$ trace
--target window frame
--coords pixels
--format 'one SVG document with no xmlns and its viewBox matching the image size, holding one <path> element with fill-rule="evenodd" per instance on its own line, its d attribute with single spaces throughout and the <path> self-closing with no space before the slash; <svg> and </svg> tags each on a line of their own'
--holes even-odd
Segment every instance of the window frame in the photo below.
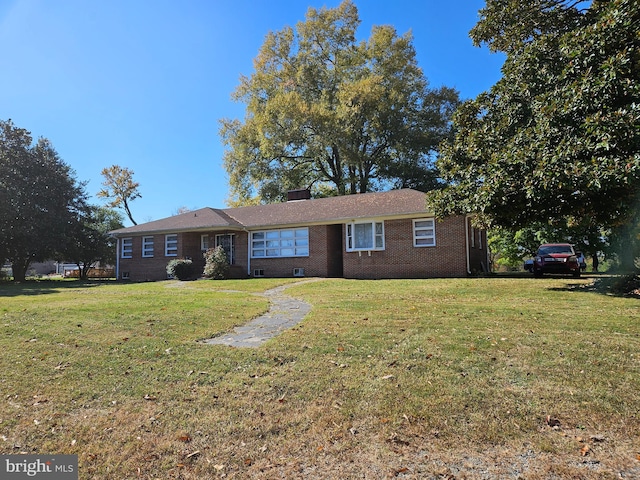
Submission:
<svg viewBox="0 0 640 480">
<path fill-rule="evenodd" d="M 141 250 L 142 258 L 154 258 L 154 236 L 142 236 L 142 243 Z"/>
<path fill-rule="evenodd" d="M 296 227 L 298 228 L 263 230 L 250 232 L 249 238 L 251 258 L 261 259 L 280 258 L 289 258 L 310 257 L 309 227 Z M 282 254 L 283 251 L 293 251 L 289 254 Z M 265 252 L 258 256 L 257 252 Z M 276 252 L 277 250 L 278 254 L 272 254 Z"/>
<path fill-rule="evenodd" d="M 209 234 L 201 234 L 200 239 L 200 247 L 201 251 L 206 252 L 209 248 Z"/>
<path fill-rule="evenodd" d="M 178 257 L 178 234 L 165 234 L 165 257 Z M 170 237 L 175 237 L 171 239 L 170 241 Z"/>
<path fill-rule="evenodd" d="M 437 243 L 436 240 L 436 224 L 435 217 L 429 217 L 425 218 L 413 219 L 413 246 L 416 248 L 431 247 L 435 247 Z M 428 231 L 432 230 L 432 235 L 418 235 L 418 231 Z M 420 240 L 424 240 L 427 239 L 432 239 L 432 243 L 419 244 L 418 241 Z M 419 226 L 416 224 L 420 222 L 430 222 L 432 226 Z"/>
<path fill-rule="evenodd" d="M 347 252 L 376 251 L 383 251 L 386 249 L 385 232 L 384 221 L 368 220 L 366 221 L 356 221 L 346 224 L 345 229 L 345 248 Z M 364 225 L 370 225 L 371 229 L 370 234 L 371 246 L 359 247 L 355 245 L 358 238 L 358 232 L 355 231 L 357 227 Z M 379 232 L 377 226 L 381 227 Z"/>
<path fill-rule="evenodd" d="M 121 241 L 121 247 L 120 258 L 125 259 L 129 259 L 133 257 L 133 239 L 132 237 L 128 237 L 126 238 L 122 238 Z"/>
</svg>

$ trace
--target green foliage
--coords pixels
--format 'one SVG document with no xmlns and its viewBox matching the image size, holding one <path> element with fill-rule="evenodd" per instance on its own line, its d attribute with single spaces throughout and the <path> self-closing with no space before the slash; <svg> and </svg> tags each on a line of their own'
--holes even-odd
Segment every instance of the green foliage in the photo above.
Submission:
<svg viewBox="0 0 640 480">
<path fill-rule="evenodd" d="M 193 278 L 195 271 L 192 260 L 186 259 L 172 259 L 167 265 L 166 270 L 167 274 L 182 281 L 189 280 Z"/>
<path fill-rule="evenodd" d="M 14 280 L 24 281 L 30 262 L 52 259 L 60 254 L 73 236 L 73 229 L 77 219 L 86 211 L 86 197 L 83 184 L 77 183 L 72 169 L 60 159 L 56 151 L 47 139 L 41 138 L 32 146 L 32 138 L 27 130 L 18 128 L 10 121 L 0 121 L 0 261 L 7 259 L 12 263 Z"/>
<path fill-rule="evenodd" d="M 217 247 L 208 249 L 204 254 L 205 259 L 204 276 L 216 280 L 228 279 L 230 267 L 227 256 L 223 247 L 219 246 Z"/>
<path fill-rule="evenodd" d="M 134 172 L 130 169 L 121 167 L 117 165 L 113 165 L 110 167 L 104 168 L 101 173 L 105 179 L 102 183 L 103 187 L 97 194 L 98 197 L 106 198 L 110 200 L 107 206 L 113 208 L 123 208 L 131 222 L 135 225 L 138 225 L 133 218 L 128 203 L 142 196 L 138 191 L 139 183 L 133 180 L 133 176 Z"/>
<path fill-rule="evenodd" d="M 123 227 L 121 214 L 110 208 L 95 206 L 89 206 L 76 220 L 73 225 L 73 232 L 62 252 L 66 260 L 74 261 L 78 266 L 81 278 L 86 279 L 90 271 L 98 261 L 104 265 L 115 263 L 116 247 L 115 239 L 109 235 L 109 232 Z"/>
<path fill-rule="evenodd" d="M 235 204 L 249 202 L 257 196 L 264 202 L 280 201 L 287 190 L 321 184 L 330 185 L 334 194 L 361 193 L 386 186 L 431 185 L 434 176 L 433 161 L 440 142 L 450 134 L 450 118 L 458 102 L 458 93 L 450 88 L 430 89 L 426 78 L 417 63 L 410 33 L 399 37 L 391 26 L 375 26 L 368 41 L 357 42 L 354 36 L 360 22 L 356 7 L 351 1 L 345 0 L 335 9 L 309 9 L 305 21 L 268 35 L 254 63 L 256 71 L 249 77 L 243 77 L 235 93 L 236 100 L 247 103 L 245 121 L 225 119 L 221 121 L 221 136 L 227 147 L 224 160 Z"/>
<path fill-rule="evenodd" d="M 483 213 L 487 223 L 518 229 L 534 224 L 570 227 L 577 225 L 591 231 L 614 230 L 637 217 L 640 189 L 640 39 L 638 31 L 640 4 L 629 0 L 594 1 L 585 13 L 561 1 L 535 1 L 522 11 L 522 20 L 518 26 L 511 26 L 516 9 L 496 8 L 522 3 L 508 0 L 489 1 L 482 21 L 474 30 L 476 42 L 487 43 L 508 54 L 501 80 L 487 92 L 462 105 L 454 117 L 455 139 L 444 147 L 439 166 L 448 188 L 431 195 L 431 201 L 438 215 L 473 211 Z"/>
</svg>

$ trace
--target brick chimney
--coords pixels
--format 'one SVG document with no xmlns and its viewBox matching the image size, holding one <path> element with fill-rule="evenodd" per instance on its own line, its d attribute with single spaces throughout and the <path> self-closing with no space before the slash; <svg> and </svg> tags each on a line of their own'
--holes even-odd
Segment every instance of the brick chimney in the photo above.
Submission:
<svg viewBox="0 0 640 480">
<path fill-rule="evenodd" d="M 287 201 L 307 200 L 311 199 L 311 193 L 309 189 L 298 189 L 296 190 L 292 190 L 288 191 L 287 196 Z"/>
</svg>

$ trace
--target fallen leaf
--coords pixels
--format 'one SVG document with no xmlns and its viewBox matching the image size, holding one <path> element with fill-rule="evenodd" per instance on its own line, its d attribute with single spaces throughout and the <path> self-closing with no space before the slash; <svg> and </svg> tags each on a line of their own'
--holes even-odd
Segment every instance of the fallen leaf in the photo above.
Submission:
<svg viewBox="0 0 640 480">
<path fill-rule="evenodd" d="M 157 397 L 155 396 L 150 395 L 146 394 L 143 398 L 148 401 L 153 401 L 157 400 Z"/>
<path fill-rule="evenodd" d="M 603 442 L 605 441 L 605 437 L 602 435 L 593 435 L 589 437 L 591 438 L 590 439 L 595 442 Z"/>
<path fill-rule="evenodd" d="M 251 466 L 252 462 L 253 461 L 249 458 L 246 458 L 244 461 L 244 465 L 247 466 Z"/>
<path fill-rule="evenodd" d="M 183 434 L 179 436 L 178 439 L 179 440 L 186 443 L 186 442 L 190 442 L 192 439 L 189 434 Z"/>
<path fill-rule="evenodd" d="M 220 471 L 224 469 L 225 467 L 225 465 L 221 464 L 215 464 L 214 467 L 217 471 Z"/>
<path fill-rule="evenodd" d="M 590 449 L 589 445 L 585 444 L 580 450 L 580 452 L 582 456 L 586 456 L 589 454 L 590 450 Z"/>
<path fill-rule="evenodd" d="M 394 375 L 387 375 L 382 377 L 381 376 L 381 380 L 386 380 L 390 379 L 394 377 Z"/>
<path fill-rule="evenodd" d="M 560 427 L 561 424 L 559 420 L 555 418 L 553 418 L 549 415 L 547 415 L 547 417 L 546 421 L 547 425 L 551 427 L 556 429 Z"/>
</svg>

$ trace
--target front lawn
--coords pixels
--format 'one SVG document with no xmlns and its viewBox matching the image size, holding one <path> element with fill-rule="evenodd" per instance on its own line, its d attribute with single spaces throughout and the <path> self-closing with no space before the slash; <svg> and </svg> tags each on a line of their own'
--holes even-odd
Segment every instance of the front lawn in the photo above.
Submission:
<svg viewBox="0 0 640 480">
<path fill-rule="evenodd" d="M 265 312 L 269 303 L 256 293 L 292 280 L 203 281 L 126 284 L 111 282 L 37 282 L 20 285 L 0 284 L 0 453 L 78 454 L 81 479 L 174 478 L 475 478 L 612 478 L 640 476 L 640 305 L 637 299 L 598 294 L 585 287 L 590 278 L 498 278 L 368 281 L 330 279 L 291 287 L 286 293 L 303 299 L 314 307 L 303 323 L 257 349 L 240 349 L 199 343 Z"/>
</svg>

